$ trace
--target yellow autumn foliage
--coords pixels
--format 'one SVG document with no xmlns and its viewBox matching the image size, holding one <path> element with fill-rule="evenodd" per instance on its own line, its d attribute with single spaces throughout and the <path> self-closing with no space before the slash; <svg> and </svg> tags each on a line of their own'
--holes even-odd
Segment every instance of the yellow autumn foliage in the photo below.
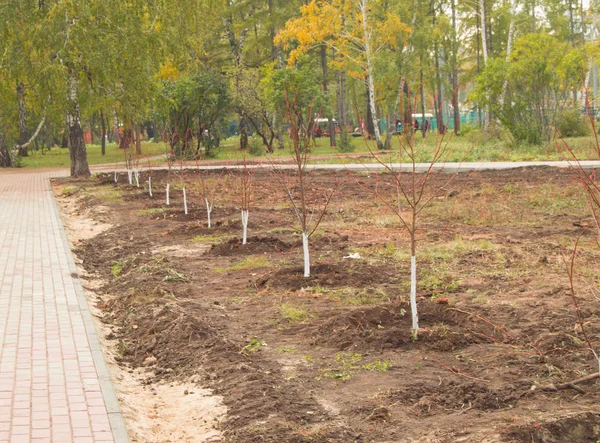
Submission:
<svg viewBox="0 0 600 443">
<path fill-rule="evenodd" d="M 161 65 L 159 69 L 159 76 L 161 80 L 168 80 L 175 81 L 179 78 L 181 74 L 177 67 L 170 61 L 167 61 L 167 63 Z"/>
</svg>

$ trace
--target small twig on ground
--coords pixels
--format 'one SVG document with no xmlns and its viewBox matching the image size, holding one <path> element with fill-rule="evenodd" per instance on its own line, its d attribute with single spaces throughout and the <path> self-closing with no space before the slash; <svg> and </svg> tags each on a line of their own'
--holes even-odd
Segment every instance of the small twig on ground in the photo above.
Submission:
<svg viewBox="0 0 600 443">
<path fill-rule="evenodd" d="M 452 373 L 463 376 L 463 377 L 474 380 L 484 382 L 489 384 L 490 380 L 488 380 L 471 376 L 457 369 L 452 368 L 448 366 L 439 360 L 434 357 L 431 357 L 431 359 L 439 364 L 447 370 Z"/>
<path fill-rule="evenodd" d="M 591 381 L 600 378 L 600 372 L 597 372 L 565 383 L 557 384 L 542 385 L 538 386 L 534 385 L 532 386 L 531 390 L 535 390 L 548 391 L 555 392 L 560 390 L 573 389 L 582 394 L 585 394 L 585 391 L 576 384 L 578 384 Z"/>
<path fill-rule="evenodd" d="M 455 308 L 449 308 L 448 310 L 459 312 L 467 315 L 475 317 L 493 327 L 493 328 L 498 330 L 505 334 L 508 339 L 512 340 L 512 336 L 503 328 L 493 323 L 487 319 L 477 314 L 462 310 Z"/>
</svg>

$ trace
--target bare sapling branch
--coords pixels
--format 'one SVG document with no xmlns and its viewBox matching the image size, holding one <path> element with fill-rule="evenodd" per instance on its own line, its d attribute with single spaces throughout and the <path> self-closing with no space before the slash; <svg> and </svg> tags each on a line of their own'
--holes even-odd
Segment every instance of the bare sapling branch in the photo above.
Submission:
<svg viewBox="0 0 600 443">
<path fill-rule="evenodd" d="M 417 298 L 417 234 L 419 227 L 418 218 L 422 211 L 438 196 L 443 192 L 456 176 L 456 172 L 441 180 L 433 179 L 443 171 L 449 155 L 448 144 L 451 134 L 439 133 L 431 152 L 425 152 L 429 146 L 427 141 L 431 131 L 426 131 L 421 141 L 416 140 L 417 131 L 408 126 L 397 138 L 399 150 L 396 156 L 400 164 L 394 163 L 392 153 L 385 157 L 370 145 L 366 137 L 364 140 L 376 166 L 371 168 L 364 162 L 365 169 L 369 171 L 373 186 L 367 186 L 350 174 L 358 185 L 370 194 L 396 217 L 400 226 L 407 231 L 410 239 L 411 260 L 410 291 L 410 302 L 412 321 L 412 330 L 415 335 L 419 329 Z M 416 108 L 416 103 L 412 103 L 408 93 L 405 105 L 409 107 L 407 114 L 412 115 L 411 110 Z M 418 165 L 418 160 L 426 155 L 427 163 L 423 165 Z M 400 103 L 405 103 L 401 98 Z"/>
<path fill-rule="evenodd" d="M 178 174 L 180 179 L 180 185 L 182 190 L 183 198 L 184 214 L 188 216 L 188 206 L 186 189 L 185 172 L 185 157 L 182 151 L 178 157 L 179 165 L 179 170 Z M 191 129 L 188 129 L 185 138 L 189 143 L 193 144 L 193 133 Z"/>
<path fill-rule="evenodd" d="M 298 223 L 302 237 L 304 264 L 303 277 L 310 277 L 310 262 L 309 239 L 317 229 L 327 211 L 328 206 L 338 186 L 337 181 L 331 189 L 321 189 L 313 184 L 311 171 L 307 170 L 310 157 L 310 131 L 305 122 L 312 121 L 312 105 L 308 108 L 306 117 L 298 105 L 295 92 L 290 92 L 285 89 L 286 115 L 289 126 L 289 133 L 292 162 L 291 168 L 276 164 L 273 159 L 269 158 L 272 174 L 283 190 L 291 204 L 295 218 Z"/>
<path fill-rule="evenodd" d="M 569 280 L 569 285 L 573 306 L 581 333 L 588 348 L 595 358 L 598 366 L 598 373 L 600 373 L 600 356 L 593 344 L 587 331 L 582 311 L 579 304 L 575 286 L 576 278 L 576 260 L 581 239 L 584 234 L 591 234 L 600 251 L 600 184 L 597 178 L 596 171 L 589 171 L 585 169 L 570 145 L 555 132 L 555 143 L 558 150 L 567 161 L 586 194 L 591 217 L 594 221 L 594 230 L 582 229 L 577 238 L 567 264 L 567 273 Z M 586 92 L 585 100 L 588 113 L 588 124 L 592 130 L 594 145 L 594 152 L 600 161 L 600 143 L 595 125 L 594 118 Z M 595 291 L 592 284 L 590 293 L 595 298 Z M 573 386 L 576 382 L 570 382 Z"/>
<path fill-rule="evenodd" d="M 166 199 L 166 205 L 169 206 L 170 204 L 170 193 L 171 177 L 174 164 L 175 160 L 174 148 L 175 144 L 179 138 L 175 131 L 171 130 L 170 124 L 167 120 L 165 127 L 165 135 L 163 135 L 163 139 L 167 139 L 168 144 L 165 153 L 167 168 Z"/>
</svg>

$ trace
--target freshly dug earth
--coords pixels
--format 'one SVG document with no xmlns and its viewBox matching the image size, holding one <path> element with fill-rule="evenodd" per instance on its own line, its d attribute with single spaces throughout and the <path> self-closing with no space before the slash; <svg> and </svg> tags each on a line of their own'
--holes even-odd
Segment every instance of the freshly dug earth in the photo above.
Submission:
<svg viewBox="0 0 600 443">
<path fill-rule="evenodd" d="M 196 383 L 222 397 L 228 412 L 219 425 L 222 441 L 241 442 L 580 442 L 600 440 L 600 390 L 595 382 L 583 386 L 584 394 L 569 389 L 556 392 L 529 389 L 533 386 L 565 382 L 598 370 L 586 343 L 573 306 L 566 266 L 574 242 L 581 234 L 575 286 L 587 335 L 595 340 L 599 333 L 598 300 L 589 289 L 599 288 L 600 251 L 586 227 L 590 226 L 584 194 L 568 171 L 546 167 L 457 174 L 448 185 L 449 175 L 435 175 L 427 192 L 444 185 L 418 219 L 418 302 L 421 331 L 413 337 L 408 300 L 410 270 L 409 237 L 393 214 L 386 212 L 386 194 L 392 195 L 391 176 L 342 172 L 310 172 L 306 191 L 311 196 L 336 188 L 333 200 L 311 240 L 312 277 L 302 278 L 302 245 L 289 201 L 272 174 L 258 170 L 253 173 L 248 245 L 241 245 L 239 172 L 144 171 L 141 183 L 152 174 L 153 198 L 141 188 L 114 182 L 112 174 L 95 176 L 91 181 L 67 180 L 55 182 L 58 198 L 76 206 L 72 219 L 85 212 L 111 228 L 92 238 L 80 240 L 74 250 L 88 274 L 101 281 L 99 306 L 120 364 L 128 369 L 146 368 L 146 382 Z M 199 192 L 206 187 L 216 189 L 211 229 L 207 227 L 205 203 Z M 186 185 L 190 214 L 184 215 L 181 186 Z M 166 181 L 171 183 L 171 206 L 164 205 Z"/>
</svg>

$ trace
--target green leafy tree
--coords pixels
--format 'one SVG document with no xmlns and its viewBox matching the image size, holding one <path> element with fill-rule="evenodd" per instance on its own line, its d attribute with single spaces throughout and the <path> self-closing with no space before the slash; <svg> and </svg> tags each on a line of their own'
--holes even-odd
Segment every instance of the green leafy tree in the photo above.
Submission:
<svg viewBox="0 0 600 443">
<path fill-rule="evenodd" d="M 491 60 L 479 78 L 474 97 L 481 103 L 490 107 L 509 131 L 515 141 L 538 144 L 551 138 L 553 129 L 552 125 L 558 116 L 569 104 L 569 91 L 576 85 L 581 83 L 582 67 L 586 65 L 583 52 L 573 48 L 568 44 L 546 34 L 529 34 L 518 39 L 508 62 L 500 58 Z M 504 100 L 500 99 L 506 86 Z"/>
</svg>

